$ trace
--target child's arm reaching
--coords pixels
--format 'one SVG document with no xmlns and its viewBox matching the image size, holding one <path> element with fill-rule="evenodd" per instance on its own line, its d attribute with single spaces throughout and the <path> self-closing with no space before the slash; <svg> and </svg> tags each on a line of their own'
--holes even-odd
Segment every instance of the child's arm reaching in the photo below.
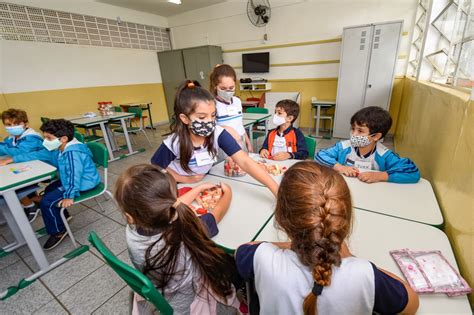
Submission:
<svg viewBox="0 0 474 315">
<path fill-rule="evenodd" d="M 246 135 L 244 135 L 247 148 L 247 150 L 249 153 L 253 153 L 253 147 L 249 137 L 247 133 L 244 134 Z"/>
<path fill-rule="evenodd" d="M 269 174 L 244 152 L 241 150 L 230 156 L 243 170 L 261 183 L 269 188 L 272 193 L 276 196 L 278 191 L 278 184 L 271 178 Z"/>
<path fill-rule="evenodd" d="M 216 185 L 217 184 L 209 183 L 203 183 L 193 188 L 192 189 L 181 196 L 179 198 L 182 202 L 188 205 L 191 205 L 194 200 L 200 195 L 200 193 L 204 191 L 215 187 Z"/>
</svg>

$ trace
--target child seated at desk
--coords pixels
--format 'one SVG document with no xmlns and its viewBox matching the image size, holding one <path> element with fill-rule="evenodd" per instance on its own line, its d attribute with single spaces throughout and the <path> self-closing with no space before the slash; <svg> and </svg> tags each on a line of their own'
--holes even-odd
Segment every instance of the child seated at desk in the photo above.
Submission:
<svg viewBox="0 0 474 315">
<path fill-rule="evenodd" d="M 29 127 L 29 121 L 26 111 L 11 108 L 1 113 L 2 121 L 9 136 L 5 138 L 3 142 L 0 142 L 0 156 L 13 156 L 44 149 L 42 136 L 37 132 L 33 128 Z M 30 222 L 34 221 L 39 213 L 39 207 L 27 196 L 26 196 L 20 200 L 27 216 Z M 34 192 L 34 186 L 33 189 L 29 189 Z"/>
<path fill-rule="evenodd" d="M 127 221 L 126 239 L 131 260 L 136 267 L 149 277 L 174 310 L 175 314 L 216 314 L 216 309 L 229 307 L 236 308 L 240 305 L 235 295 L 234 278 L 237 274 L 232 257 L 228 255 L 210 239 L 218 233 L 217 224 L 224 216 L 230 204 L 232 193 L 229 186 L 221 184 L 224 193 L 212 212 L 198 218 L 189 205 L 201 191 L 213 188 L 212 184 L 201 184 L 178 198 L 176 181 L 170 173 L 157 166 L 143 164 L 131 167 L 122 174 L 117 181 L 115 197 Z M 150 306 L 145 301 L 136 303 L 140 313 L 148 313 Z"/>
<path fill-rule="evenodd" d="M 340 141 L 332 147 L 320 150 L 315 157 L 316 162 L 323 165 L 331 167 L 335 170 L 349 177 L 356 177 L 363 182 L 370 183 L 385 181 L 397 183 L 415 183 L 419 181 L 420 175 L 418 168 L 409 158 L 402 158 L 392 151 L 388 149 L 380 142 L 391 128 L 392 120 L 388 111 L 376 106 L 372 106 L 361 109 L 353 115 L 350 122 L 352 130 L 349 140 Z"/>
<path fill-rule="evenodd" d="M 253 279 L 258 296 L 261 314 L 374 314 L 415 313 L 418 307 L 418 297 L 414 291 L 407 283 L 391 273 L 379 268 L 369 261 L 352 255 L 346 243 L 352 227 L 352 207 L 349 189 L 341 175 L 329 168 L 310 161 L 295 163 L 284 175 L 278 193 L 275 211 L 275 221 L 291 241 L 274 243 L 266 242 L 251 243 L 240 246 L 236 252 L 236 261 L 239 274 L 247 281 Z"/>
<path fill-rule="evenodd" d="M 276 160 L 296 159 L 303 160 L 307 158 L 309 153 L 308 152 L 305 139 L 303 133 L 298 128 L 292 127 L 297 118 L 299 113 L 299 106 L 295 101 L 289 100 L 281 100 L 276 104 L 275 113 L 273 117 L 273 122 L 277 127 L 276 129 L 270 130 L 259 152 L 261 157 L 266 158 L 270 158 Z"/>
<path fill-rule="evenodd" d="M 3 161 L 0 161 L 0 164 L 17 163 L 32 160 L 41 160 L 51 164 L 58 169 L 60 180 L 54 181 L 46 187 L 44 195 L 40 202 L 41 211 L 44 223 L 49 236 L 43 247 L 46 251 L 55 248 L 67 236 L 66 229 L 60 215 L 61 208 L 66 208 L 72 206 L 74 202 L 74 198 L 80 196 L 81 193 L 92 189 L 101 183 L 101 179 L 92 158 L 92 154 L 88 147 L 74 138 L 74 127 L 72 123 L 63 119 L 56 119 L 45 122 L 40 128 L 43 132 L 44 138 L 43 145 L 48 150 L 43 150 L 16 155 Z M 71 218 L 66 209 L 65 215 L 67 219 Z"/>
</svg>

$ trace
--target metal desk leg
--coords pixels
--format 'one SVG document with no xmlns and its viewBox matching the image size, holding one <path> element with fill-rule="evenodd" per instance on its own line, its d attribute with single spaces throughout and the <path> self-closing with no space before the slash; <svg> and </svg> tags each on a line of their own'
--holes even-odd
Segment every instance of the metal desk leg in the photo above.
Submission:
<svg viewBox="0 0 474 315">
<path fill-rule="evenodd" d="M 319 137 L 319 132 L 320 120 L 320 116 L 321 106 L 317 105 L 316 112 L 317 112 L 316 117 L 316 135 L 314 136 Z"/>
<path fill-rule="evenodd" d="M 48 261 L 39 243 L 35 233 L 32 228 L 30 224 L 14 190 L 11 190 L 4 193 L 2 193 L 8 206 L 11 215 L 15 221 L 20 233 L 26 242 L 36 261 L 40 269 L 47 269 L 49 265 Z"/>
<path fill-rule="evenodd" d="M 139 152 L 137 151 L 133 151 L 133 149 L 130 140 L 127 127 L 126 125 L 125 118 L 122 118 L 120 119 L 121 123 L 124 133 L 124 135 L 126 142 L 129 153 L 128 155 L 130 155 Z"/>
<path fill-rule="evenodd" d="M 147 103 L 147 107 L 146 108 L 148 112 L 149 116 L 149 123 L 150 127 L 152 130 L 156 129 L 153 124 L 151 110 L 151 106 L 149 106 L 153 103 Z"/>
<path fill-rule="evenodd" d="M 109 155 L 109 161 L 111 161 L 115 160 L 109 137 L 109 134 L 106 127 L 104 122 L 100 122 L 99 124 L 103 135 L 104 141 L 106 145 Z"/>
</svg>

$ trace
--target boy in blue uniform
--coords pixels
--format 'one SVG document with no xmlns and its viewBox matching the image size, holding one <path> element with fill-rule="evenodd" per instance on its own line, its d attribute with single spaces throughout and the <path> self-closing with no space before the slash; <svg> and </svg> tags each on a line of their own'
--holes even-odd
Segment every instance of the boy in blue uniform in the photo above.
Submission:
<svg viewBox="0 0 474 315">
<path fill-rule="evenodd" d="M 60 216 L 60 209 L 70 207 L 74 202 L 74 198 L 79 196 L 83 192 L 95 188 L 101 181 L 100 176 L 92 159 L 92 154 L 85 144 L 80 142 L 74 138 L 74 127 L 71 122 L 61 119 L 46 121 L 41 128 L 45 138 L 43 144 L 47 150 L 43 150 L 24 154 L 16 155 L 4 161 L 2 164 L 15 163 L 38 159 L 49 163 L 58 168 L 60 180 L 54 182 L 47 186 L 43 197 L 40 203 L 40 207 L 47 232 L 50 236 L 43 247 L 47 250 L 54 248 L 62 241 L 67 234 L 63 223 Z M 66 211 L 66 218 L 71 218 Z"/>
<path fill-rule="evenodd" d="M 415 164 L 408 158 L 401 158 L 396 154 L 379 142 L 388 132 L 392 124 L 392 120 L 389 113 L 385 110 L 378 107 L 373 106 L 361 109 L 353 115 L 350 122 L 352 128 L 350 140 L 341 141 L 337 143 L 332 147 L 319 151 L 315 158 L 316 162 L 323 165 L 331 167 L 335 170 L 349 177 L 355 177 L 364 182 L 371 183 L 385 181 L 397 183 L 415 183 L 419 181 L 420 177 L 419 171 Z"/>
<path fill-rule="evenodd" d="M 263 144 L 259 152 L 260 156 L 264 158 L 270 158 L 276 160 L 281 160 L 294 159 L 303 160 L 308 157 L 308 152 L 305 139 L 303 133 L 297 128 L 293 127 L 293 124 L 296 120 L 300 111 L 298 103 L 294 101 L 286 99 L 278 102 L 275 108 L 275 114 L 273 117 L 273 122 L 277 127 L 274 129 L 269 131 Z"/>
<path fill-rule="evenodd" d="M 29 123 L 27 113 L 22 110 L 12 108 L 2 112 L 1 117 L 2 117 L 2 121 L 9 136 L 5 138 L 3 142 L 0 142 L 0 156 L 4 155 L 11 156 L 32 152 L 44 149 L 43 144 L 43 139 L 40 134 L 33 129 L 29 127 Z M 39 208 L 32 200 L 25 196 L 21 201 L 30 222 L 32 222 L 37 216 L 39 212 Z M 35 186 L 24 189 L 24 191 L 34 189 Z"/>
</svg>

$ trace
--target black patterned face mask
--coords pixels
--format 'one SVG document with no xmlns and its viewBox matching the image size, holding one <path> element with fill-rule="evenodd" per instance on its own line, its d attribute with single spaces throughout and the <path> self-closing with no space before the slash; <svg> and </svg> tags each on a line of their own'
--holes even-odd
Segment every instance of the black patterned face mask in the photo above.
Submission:
<svg viewBox="0 0 474 315">
<path fill-rule="evenodd" d="M 216 121 L 214 120 L 207 122 L 203 121 L 193 120 L 191 123 L 190 128 L 193 133 L 199 136 L 206 137 L 213 133 L 214 132 L 216 125 Z"/>
</svg>

